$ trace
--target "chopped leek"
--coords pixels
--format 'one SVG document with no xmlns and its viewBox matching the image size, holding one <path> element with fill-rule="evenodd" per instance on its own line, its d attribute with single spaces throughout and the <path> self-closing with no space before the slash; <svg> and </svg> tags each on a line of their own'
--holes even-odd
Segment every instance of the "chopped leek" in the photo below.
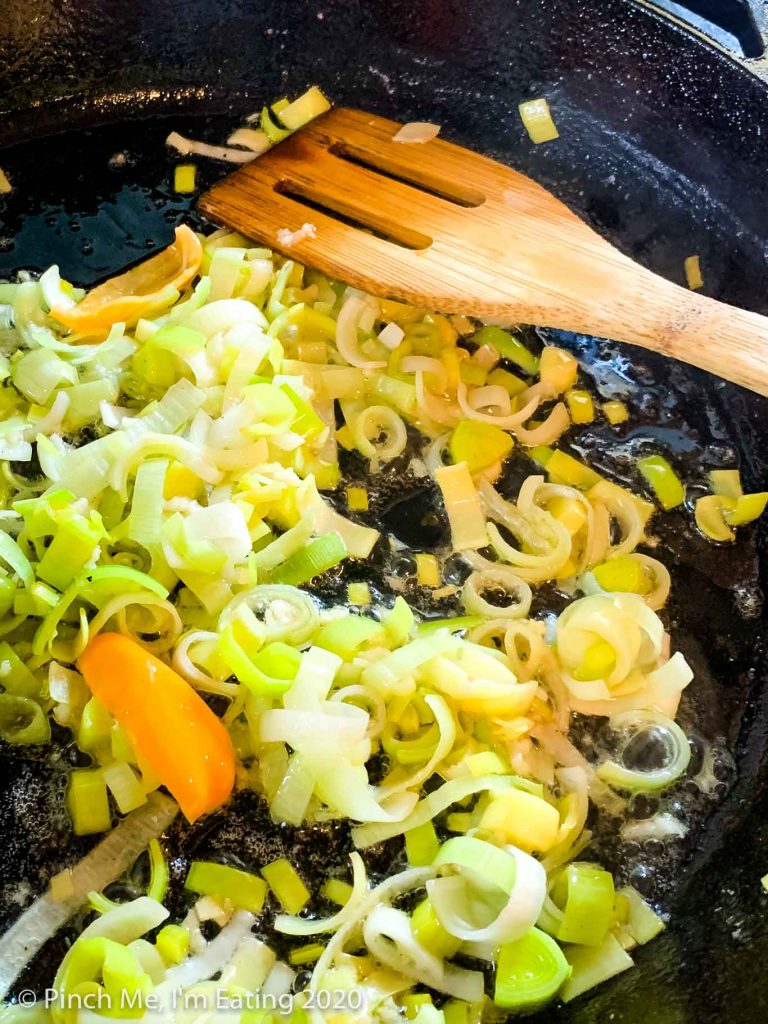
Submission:
<svg viewBox="0 0 768 1024">
<path fill-rule="evenodd" d="M 328 532 L 310 541 L 304 549 L 293 554 L 272 574 L 272 579 L 278 583 L 294 586 L 304 583 L 338 565 L 348 554 L 347 548 L 341 536 L 335 532 Z"/>
<path fill-rule="evenodd" d="M 565 956 L 571 969 L 571 976 L 565 982 L 560 993 L 562 1000 L 567 1003 L 599 984 L 633 966 L 633 962 L 612 933 L 609 931 L 600 947 L 594 947 L 573 945 L 566 948 Z"/>
<path fill-rule="evenodd" d="M 100 770 L 76 770 L 71 773 L 68 794 L 68 807 L 76 835 L 85 835 L 107 831 L 110 826 L 111 818 L 105 778 Z"/>
<path fill-rule="evenodd" d="M 660 504 L 665 510 L 669 510 L 682 504 L 685 499 L 685 488 L 669 462 L 661 455 L 653 455 L 638 460 L 637 466 L 643 476 L 651 486 Z"/>
<path fill-rule="evenodd" d="M 560 135 L 552 117 L 546 98 L 541 97 L 519 103 L 519 111 L 521 119 L 532 142 L 539 144 L 557 139 Z"/>
<path fill-rule="evenodd" d="M 430 821 L 422 825 L 410 830 L 405 833 L 405 844 L 408 861 L 413 867 L 426 866 L 432 864 L 439 850 L 440 845 L 433 825 Z"/>
<path fill-rule="evenodd" d="M 556 936 L 560 941 L 590 946 L 600 946 L 612 923 L 615 897 L 613 880 L 610 873 L 587 863 L 573 862 L 565 867 L 556 878 L 552 890 L 552 898 L 563 914 L 557 930 Z"/>
<path fill-rule="evenodd" d="M 463 462 L 453 466 L 444 466 L 436 470 L 435 476 L 442 493 L 451 528 L 453 545 L 456 550 L 476 549 L 488 545 L 488 535 L 486 521 L 467 464 Z"/>
<path fill-rule="evenodd" d="M 545 933 L 533 927 L 526 935 L 514 942 L 502 946 L 498 955 L 493 1002 L 504 1009 L 532 1011 L 549 1001 L 570 977 L 572 968 L 557 943 Z"/>
<path fill-rule="evenodd" d="M 301 911 L 309 900 L 310 894 L 304 883 L 289 861 L 284 858 L 280 858 L 262 868 L 261 874 L 285 910 L 290 914 L 296 915 Z"/>
<path fill-rule="evenodd" d="M 453 463 L 465 462 L 471 474 L 475 474 L 494 463 L 503 461 L 514 446 L 514 439 L 508 434 L 491 424 L 470 420 L 463 420 L 454 431 L 448 444 Z"/>
<path fill-rule="evenodd" d="M 516 364 L 527 374 L 531 375 L 537 373 L 539 366 L 539 361 L 514 335 L 496 326 L 484 326 L 472 336 L 471 342 L 478 347 L 490 344 L 505 358 Z"/>
<path fill-rule="evenodd" d="M 211 862 L 193 861 L 185 880 L 185 888 L 200 895 L 229 900 L 232 905 L 257 914 L 261 912 L 267 894 L 267 885 L 264 880 L 250 873 L 225 865 Z"/>
</svg>

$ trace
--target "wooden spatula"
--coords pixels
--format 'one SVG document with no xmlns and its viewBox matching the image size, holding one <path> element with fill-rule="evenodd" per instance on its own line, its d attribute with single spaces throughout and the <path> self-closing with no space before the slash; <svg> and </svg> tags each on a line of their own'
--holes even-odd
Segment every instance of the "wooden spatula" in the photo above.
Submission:
<svg viewBox="0 0 768 1024">
<path fill-rule="evenodd" d="M 548 191 L 524 175 L 494 161 L 440 139 L 414 144 L 394 142 L 399 124 L 360 111 L 336 108 L 219 183 L 199 200 L 205 215 L 296 259 L 366 291 L 442 312 L 468 314 L 506 324 L 524 323 L 565 329 L 635 344 L 674 357 L 768 396 L 768 318 L 712 300 L 673 284 L 638 265 L 597 234 Z M 285 244 L 285 236 L 306 224 L 317 229 Z"/>
</svg>

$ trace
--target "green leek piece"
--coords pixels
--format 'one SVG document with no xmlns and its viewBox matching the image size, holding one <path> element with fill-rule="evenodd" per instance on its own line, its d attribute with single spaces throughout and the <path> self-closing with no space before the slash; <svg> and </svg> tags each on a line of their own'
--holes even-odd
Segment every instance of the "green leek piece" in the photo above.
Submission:
<svg viewBox="0 0 768 1024">
<path fill-rule="evenodd" d="M 14 598 L 17 590 L 16 581 L 5 576 L 0 575 L 0 618 L 2 618 L 13 608 Z"/>
<path fill-rule="evenodd" d="M 78 376 L 76 368 L 60 359 L 55 353 L 43 348 L 36 348 L 23 354 L 20 358 L 11 364 L 11 379 L 18 390 L 31 402 L 44 405 L 58 386 L 77 384 Z"/>
<path fill-rule="evenodd" d="M 527 389 L 528 385 L 525 381 L 506 370 L 502 368 L 495 368 L 488 374 L 486 383 L 489 385 L 502 386 L 507 392 L 512 399 Z"/>
<path fill-rule="evenodd" d="M 102 769 L 105 782 L 121 814 L 126 814 L 147 802 L 146 794 L 136 774 L 131 766 L 124 761 L 110 764 Z M 112 753 L 115 728 L 113 724 L 109 737 L 110 753 Z"/>
<path fill-rule="evenodd" d="M 13 602 L 13 611 L 15 615 L 34 616 L 45 616 L 57 605 L 60 595 L 50 587 L 40 582 L 36 582 L 27 590 L 16 590 Z"/>
<path fill-rule="evenodd" d="M 631 935 L 639 945 L 649 942 L 661 932 L 665 926 L 663 921 L 633 887 L 624 887 L 618 891 L 617 896 L 622 896 L 627 900 L 628 908 L 626 925 Z"/>
<path fill-rule="evenodd" d="M 641 562 L 630 556 L 621 556 L 609 560 L 592 568 L 591 572 L 603 590 L 613 592 L 644 594 L 648 593 L 650 589 L 650 583 Z"/>
<path fill-rule="evenodd" d="M 82 751 L 97 756 L 111 752 L 111 735 L 114 722 L 112 717 L 95 698 L 91 698 L 83 710 L 78 731 L 77 742 L 78 746 Z"/>
<path fill-rule="evenodd" d="M 100 522 L 93 522 L 75 514 L 69 519 L 60 523 L 51 542 L 37 568 L 37 576 L 60 591 L 64 591 L 93 559 L 100 541 L 104 538 L 104 531 Z"/>
<path fill-rule="evenodd" d="M 462 420 L 453 432 L 449 442 L 449 450 L 453 463 L 466 462 L 471 474 L 474 474 L 493 464 L 504 460 L 515 445 L 513 438 L 502 430 L 491 424 L 473 420 Z"/>
<path fill-rule="evenodd" d="M 326 899 L 340 906 L 344 906 L 348 901 L 353 891 L 352 887 L 350 884 L 338 879 L 328 879 L 324 884 L 321 890 L 321 895 Z"/>
<path fill-rule="evenodd" d="M 337 532 L 327 532 L 310 541 L 305 548 L 293 554 L 280 566 L 272 574 L 270 581 L 287 585 L 298 586 L 329 570 L 340 563 L 348 555 L 347 546 Z"/>
<path fill-rule="evenodd" d="M 460 1000 L 450 1000 L 444 1004 L 442 1008 L 444 1016 L 444 1020 L 445 1024 L 470 1024 L 475 1018 L 470 1016 L 470 1012 L 472 1008 L 471 1004 Z"/>
<path fill-rule="evenodd" d="M 484 621 L 481 616 L 458 616 L 454 618 L 449 618 L 429 619 L 422 622 L 417 626 L 417 635 L 420 637 L 425 636 L 429 636 L 441 630 L 445 629 L 452 633 L 456 633 L 464 630 L 471 629 L 479 625 Z"/>
<path fill-rule="evenodd" d="M 25 697 L 38 697 L 41 689 L 41 683 L 26 666 L 6 641 L 1 641 L 0 646 L 0 685 L 5 692 Z"/>
<path fill-rule="evenodd" d="M 188 930 L 179 925 L 170 924 L 163 927 L 158 934 L 155 943 L 159 953 L 167 963 L 175 965 L 180 963 L 187 957 L 189 950 L 190 934 Z"/>
<path fill-rule="evenodd" d="M 260 127 L 272 145 L 276 144 L 282 141 L 291 134 L 290 130 L 280 126 L 272 112 L 266 105 L 262 110 L 260 121 Z"/>
<path fill-rule="evenodd" d="M 459 367 L 459 373 L 461 381 L 470 386 L 482 386 L 487 382 L 488 370 L 470 361 L 464 360 Z"/>
<path fill-rule="evenodd" d="M 170 324 L 161 327 L 151 335 L 149 341 L 153 346 L 183 355 L 191 355 L 202 350 L 206 344 L 206 336 L 200 332 L 186 326 L 175 324 Z"/>
<path fill-rule="evenodd" d="M 94 999 L 93 1006 L 110 1005 L 116 1008 L 115 1013 L 124 1018 L 138 1018 L 144 1015 L 144 1001 L 153 987 L 150 976 L 143 970 L 135 953 L 121 943 L 105 937 L 80 938 L 72 947 L 67 957 L 66 965 L 57 987 L 62 996 L 62 1009 L 57 1011 L 59 1019 L 66 1024 L 74 1024 L 78 1017 L 77 996 L 89 995 Z M 101 1004 L 94 998 L 100 992 L 104 993 Z M 102 980 L 103 988 L 97 983 Z"/>
<path fill-rule="evenodd" d="M 380 623 L 360 615 L 348 615 L 341 618 L 332 620 L 321 627 L 314 639 L 315 645 L 338 655 L 346 661 L 350 660 L 365 646 L 381 643 L 385 636 L 385 631 Z"/>
<path fill-rule="evenodd" d="M 566 948 L 565 955 L 572 969 L 572 974 L 563 987 L 560 996 L 564 1002 L 568 1002 L 612 977 L 633 966 L 633 961 L 620 944 L 613 934 L 609 931 L 600 947 L 578 946 L 574 945 Z"/>
<path fill-rule="evenodd" d="M 164 599 L 168 596 L 169 590 L 149 575 L 128 566 L 114 565 L 98 566 L 87 574 L 87 583 L 83 588 L 82 596 L 97 607 L 102 607 L 111 597 L 124 593 L 134 593 L 144 589 Z"/>
<path fill-rule="evenodd" d="M 66 389 L 66 394 L 69 399 L 69 404 L 65 417 L 65 423 L 67 431 L 76 431 L 99 418 L 100 405 L 101 401 L 114 402 L 118 399 L 118 388 L 114 381 L 109 379 L 104 379 L 82 383 Z"/>
<path fill-rule="evenodd" d="M 139 466 L 136 473 L 131 505 L 131 511 L 128 521 L 128 535 L 131 540 L 147 548 L 160 542 L 164 503 L 164 486 L 169 463 L 169 459 L 149 459 Z"/>
<path fill-rule="evenodd" d="M 755 520 L 763 513 L 768 502 L 768 492 L 758 492 L 737 497 L 733 508 L 723 507 L 723 517 L 730 526 L 739 526 L 747 524 Z"/>
<path fill-rule="evenodd" d="M 312 86 L 297 99 L 283 107 L 279 112 L 280 119 L 287 129 L 293 131 L 302 127 L 321 114 L 330 109 L 330 103 L 317 86 Z"/>
<path fill-rule="evenodd" d="M 315 439 L 327 429 L 326 425 L 322 419 L 317 415 L 310 402 L 298 395 L 294 389 L 287 384 L 281 384 L 280 388 L 288 397 L 296 410 L 291 429 L 309 440 Z"/>
<path fill-rule="evenodd" d="M 488 343 L 496 348 L 502 356 L 519 366 L 526 374 L 532 375 L 537 373 L 539 366 L 539 359 L 532 353 L 516 338 L 510 333 L 496 326 L 487 325 L 481 328 L 470 339 L 473 344 L 479 347 Z"/>
<path fill-rule="evenodd" d="M 743 492 L 739 469 L 733 469 L 731 470 L 714 470 L 709 473 L 710 482 L 714 494 L 735 499 L 741 497 Z"/>
<path fill-rule="evenodd" d="M 295 869 L 286 858 L 279 858 L 261 869 L 261 874 L 285 910 L 290 914 L 296 915 L 304 908 L 310 897 L 309 891 Z"/>
<path fill-rule="evenodd" d="M 734 532 L 726 523 L 724 517 L 725 510 L 734 510 L 736 499 L 713 494 L 697 498 L 695 506 L 695 521 L 698 528 L 705 536 L 711 540 L 719 542 L 733 542 L 737 538 Z"/>
<path fill-rule="evenodd" d="M 645 770 L 627 768 L 622 761 L 606 760 L 597 767 L 597 776 L 616 789 L 643 793 L 659 791 L 669 786 L 680 778 L 687 769 L 691 755 L 690 743 L 685 733 L 675 721 L 656 711 L 643 710 L 618 713 L 609 719 L 610 727 L 619 731 L 628 729 L 635 734 L 656 728 L 665 735 L 666 758 L 663 766 L 655 769 Z"/>
<path fill-rule="evenodd" d="M 154 346 L 149 340 L 134 355 L 132 361 L 132 369 L 135 375 L 143 380 L 151 387 L 161 390 L 165 390 L 171 387 L 177 378 L 177 365 L 175 355 L 168 350 Z"/>
<path fill-rule="evenodd" d="M 428 866 L 432 864 L 440 849 L 440 845 L 432 821 L 428 822 L 406 832 L 404 836 L 407 856 L 409 864 L 414 867 L 421 866 Z"/>
<path fill-rule="evenodd" d="M 393 647 L 399 647 L 409 639 L 414 623 L 414 616 L 410 607 L 402 596 L 397 596 L 392 609 L 383 616 L 382 623 Z"/>
<path fill-rule="evenodd" d="M 662 455 L 652 455 L 638 460 L 637 465 L 642 475 L 652 488 L 659 502 L 663 509 L 669 510 L 679 506 L 685 501 L 685 487 L 670 464 Z"/>
<path fill-rule="evenodd" d="M 48 719 L 39 704 L 27 697 L 9 693 L 0 693 L 0 736 L 5 742 L 15 745 L 36 745 L 48 742 L 50 738 L 50 725 Z"/>
<path fill-rule="evenodd" d="M 293 949 L 289 954 L 289 963 L 294 966 L 302 966 L 316 962 L 325 950 L 325 946 L 320 943 L 311 943 L 304 946 Z"/>
<path fill-rule="evenodd" d="M 449 958 L 456 955 L 463 941 L 450 934 L 441 924 L 428 897 L 417 905 L 411 916 L 411 929 L 418 943 L 435 956 L 441 959 Z"/>
<path fill-rule="evenodd" d="M 401 1006 L 406 1020 L 415 1020 L 419 1015 L 423 1007 L 433 1007 L 432 998 L 428 993 L 409 993 L 400 997 L 399 1000 Z"/>
<path fill-rule="evenodd" d="M 258 670 L 271 681 L 274 680 L 282 689 L 282 684 L 293 682 L 297 674 L 301 661 L 301 652 L 282 642 L 276 641 L 268 644 L 254 655 L 253 663 Z"/>
<path fill-rule="evenodd" d="M 549 1001 L 558 991 L 571 974 L 571 968 L 558 944 L 547 934 L 534 927 L 519 940 L 501 946 L 497 962 L 495 987 L 493 1000 L 496 1005 L 507 1009 L 533 1011 Z"/>
<path fill-rule="evenodd" d="M 0 529 L 0 559 L 7 563 L 26 587 L 30 587 L 34 582 L 34 573 L 29 560 L 24 554 L 16 541 Z"/>
<path fill-rule="evenodd" d="M 590 467 L 564 452 L 558 449 L 553 451 L 545 463 L 546 470 L 551 482 L 568 485 L 583 490 L 587 490 L 600 482 L 602 478 Z"/>
<path fill-rule="evenodd" d="M 416 414 L 418 402 L 416 389 L 414 385 L 385 374 L 377 375 L 373 383 L 373 391 L 405 416 L 412 416 Z"/>
<path fill-rule="evenodd" d="M 613 879 L 609 872 L 587 863 L 573 862 L 565 867 L 556 878 L 552 891 L 552 899 L 563 912 L 563 918 L 556 936 L 559 941 L 598 947 L 603 941 L 612 923 L 615 894 Z"/>
<path fill-rule="evenodd" d="M 185 883 L 185 888 L 200 895 L 229 900 L 233 906 L 258 914 L 262 910 L 267 890 L 267 886 L 264 880 L 251 873 L 217 863 L 196 861 L 191 864 Z"/>
<path fill-rule="evenodd" d="M 273 642 L 260 650 L 261 637 L 250 632 L 246 623 L 241 618 L 233 618 L 219 633 L 218 652 L 222 659 L 240 681 L 257 696 L 279 697 L 288 690 L 297 673 L 302 654 L 280 642 Z"/>
<path fill-rule="evenodd" d="M 74 833 L 79 836 L 103 832 L 109 829 L 111 824 L 111 814 L 105 781 L 102 772 L 97 770 L 76 770 L 71 773 L 67 800 L 69 812 L 72 820 Z"/>
<path fill-rule="evenodd" d="M 150 864 L 150 880 L 147 892 L 148 897 L 162 904 L 167 892 L 170 878 L 168 863 L 158 839 L 151 839 L 148 849 Z"/>
<path fill-rule="evenodd" d="M 554 452 L 552 448 L 544 445 L 540 445 L 534 447 L 527 452 L 535 462 L 542 467 L 546 467 Z"/>
</svg>

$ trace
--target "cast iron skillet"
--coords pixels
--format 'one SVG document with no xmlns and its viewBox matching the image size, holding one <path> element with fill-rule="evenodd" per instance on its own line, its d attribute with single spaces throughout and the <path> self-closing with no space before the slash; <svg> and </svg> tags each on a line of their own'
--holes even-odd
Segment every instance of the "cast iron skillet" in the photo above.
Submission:
<svg viewBox="0 0 768 1024">
<path fill-rule="evenodd" d="M 1 0 L 0 5 L 0 142 L 0 163 L 16 185 L 13 195 L 0 201 L 0 277 L 58 262 L 66 276 L 87 286 L 170 241 L 173 224 L 195 216 L 171 188 L 173 159 L 162 143 L 171 127 L 216 141 L 263 100 L 319 83 L 335 100 L 403 120 L 416 117 L 440 122 L 446 135 L 521 168 L 548 186 L 627 252 L 672 279 L 681 280 L 684 256 L 700 253 L 708 294 L 765 313 L 768 191 L 768 100 L 758 12 L 737 0 L 696 0 L 689 5 L 739 39 L 749 60 L 736 59 L 644 6 L 624 0 L 264 0 L 102 0 Z M 663 802 L 691 824 L 684 841 L 621 851 L 611 832 L 599 835 L 596 850 L 672 917 L 664 936 L 636 954 L 638 967 L 565 1009 L 546 1010 L 541 1019 L 641 1022 L 763 1021 L 768 1002 L 761 967 L 768 956 L 768 906 L 758 881 L 768 868 L 765 759 L 768 718 L 762 589 L 764 536 L 745 529 L 736 548 L 713 548 L 684 528 L 684 515 L 660 517 L 660 556 L 673 569 L 674 597 L 665 616 L 698 677 L 685 696 L 681 719 L 694 735 L 697 765 L 705 739 L 734 753 L 717 755 L 720 783 L 708 797 L 683 782 Z M 605 395 L 625 393 L 633 414 L 626 429 L 588 428 L 573 444 L 618 479 L 631 479 L 631 459 L 651 442 L 667 447 L 697 494 L 709 468 L 739 460 L 749 489 L 768 487 L 768 405 L 735 387 L 634 349 L 562 334 L 556 340 L 578 352 Z M 57 870 L 81 856 L 90 843 L 70 838 L 61 796 L 76 754 L 65 745 L 54 752 L 0 751 L 0 915 L 8 923 Z M 224 853 L 252 867 L 283 849 L 313 875 L 346 858 L 347 834 L 319 832 L 303 839 L 270 825 L 252 797 L 193 829 L 177 828 L 171 838 L 175 900 L 186 857 Z M 428 546 L 444 527 L 432 512 L 432 493 L 390 472 L 377 490 L 376 519 L 408 540 Z M 562 134 L 557 144 L 532 147 L 515 114 L 521 98 L 547 94 Z M 70 936 L 60 935 L 16 987 L 44 987 Z M 201 164 L 202 183 L 212 182 L 224 169 Z M 633 812 L 641 818 L 656 805 L 639 801 Z M 379 853 L 379 868 L 394 854 L 387 848 Z M 508 484 L 522 467 L 513 462 Z"/>
</svg>

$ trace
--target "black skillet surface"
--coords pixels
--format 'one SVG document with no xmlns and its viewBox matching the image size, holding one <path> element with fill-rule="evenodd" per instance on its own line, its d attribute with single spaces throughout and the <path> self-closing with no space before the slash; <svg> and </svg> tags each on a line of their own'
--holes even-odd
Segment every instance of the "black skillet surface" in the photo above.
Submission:
<svg viewBox="0 0 768 1024">
<path fill-rule="evenodd" d="M 446 135 L 519 167 L 548 186 L 627 252 L 668 277 L 681 281 L 684 256 L 700 253 L 708 294 L 766 313 L 768 90 L 733 61 L 642 9 L 618 0 L 524 0 L 355 2 L 307 0 L 254 4 L 248 1 L 4 2 L 0 4 L 0 145 L 45 136 L 9 149 L 0 159 L 16 190 L 0 203 L 0 276 L 59 262 L 64 274 L 86 286 L 169 242 L 173 224 L 189 217 L 189 203 L 171 191 L 173 159 L 162 143 L 171 128 L 217 141 L 262 100 L 318 82 L 334 99 L 404 120 L 417 117 L 441 122 Z M 619 848 L 611 833 L 600 835 L 598 851 L 673 917 L 665 935 L 635 956 L 639 967 L 568 1008 L 545 1011 L 540 1018 L 583 1024 L 595 1021 L 707 1022 L 764 1020 L 768 1000 L 761 969 L 768 956 L 768 902 L 758 882 L 768 868 L 765 760 L 768 717 L 760 559 L 764 539 L 745 529 L 736 548 L 713 548 L 691 533 L 682 514 L 657 517 L 661 556 L 673 570 L 674 596 L 667 613 L 675 646 L 683 649 L 698 675 L 684 699 L 682 719 L 700 742 L 725 740 L 735 755 L 735 772 L 721 759 L 722 785 L 707 799 L 685 782 L 664 799 L 691 827 L 686 839 L 663 848 Z M 605 395 L 623 394 L 633 412 L 627 428 L 591 427 L 573 442 L 618 479 L 631 479 L 631 458 L 651 442 L 669 451 L 696 491 L 708 468 L 740 461 L 748 487 L 768 487 L 768 408 L 764 401 L 699 373 L 628 348 L 560 335 L 556 340 L 576 350 Z M 51 875 L 80 856 L 90 843 L 69 838 L 60 800 L 71 753 L 35 759 L 7 750 L 0 761 L 1 915 L 8 922 Z M 224 853 L 254 867 L 283 848 L 313 875 L 344 859 L 347 840 L 322 833 L 303 837 L 270 827 L 251 797 L 193 830 L 177 829 L 171 839 L 177 895 L 186 857 Z M 429 493 L 392 475 L 380 487 L 377 516 L 404 539 L 438 540 Z M 522 97 L 547 94 L 562 134 L 556 144 L 531 147 L 515 114 Z M 43 987 L 68 937 L 54 941 L 22 982 Z M 200 162 L 200 182 L 213 181 L 223 168 Z M 412 538 L 413 509 L 427 521 Z M 509 484 L 523 465 L 512 463 Z"/>
</svg>

